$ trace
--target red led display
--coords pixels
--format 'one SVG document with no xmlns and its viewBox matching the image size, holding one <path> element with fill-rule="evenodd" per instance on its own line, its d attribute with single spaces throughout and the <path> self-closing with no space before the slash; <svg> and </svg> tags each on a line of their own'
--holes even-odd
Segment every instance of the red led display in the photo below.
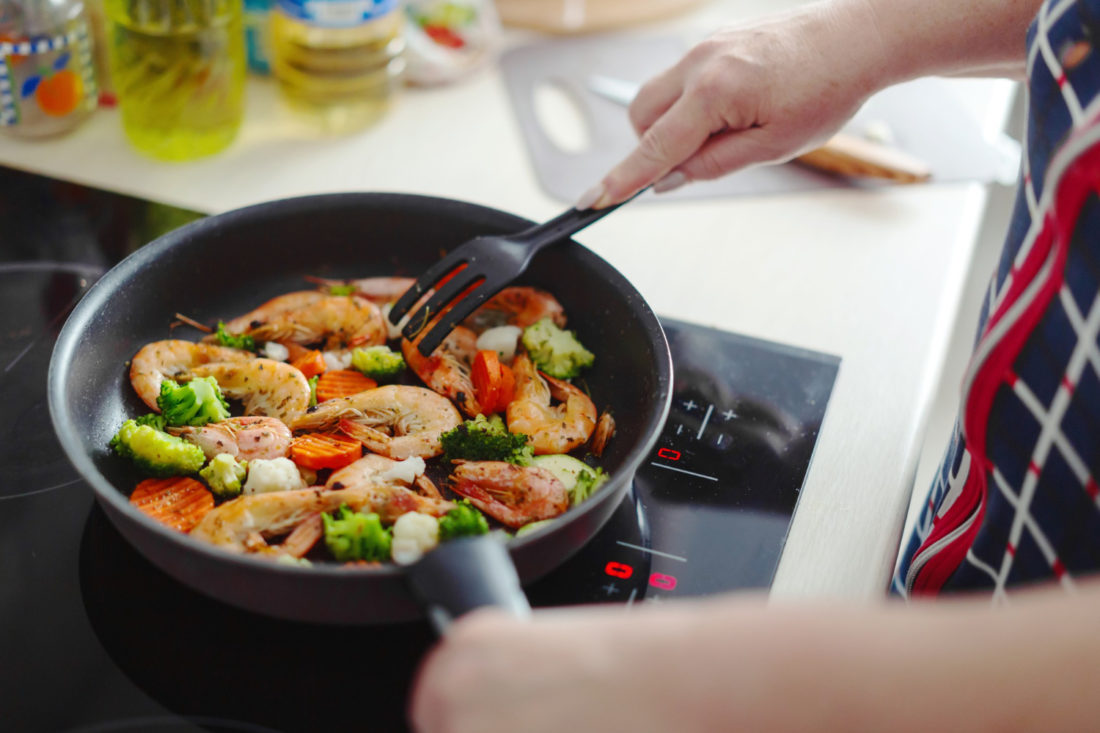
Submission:
<svg viewBox="0 0 1100 733">
<path fill-rule="evenodd" d="M 631 566 L 621 563 L 612 561 L 607 563 L 605 567 L 605 574 L 622 579 L 630 578 L 633 573 L 633 569 Z"/>
<path fill-rule="evenodd" d="M 681 454 L 679 451 L 667 448 L 659 448 L 657 452 L 658 457 L 664 458 L 668 460 L 677 461 L 681 458 Z"/>
<path fill-rule="evenodd" d="M 660 573 L 653 573 L 648 580 L 650 585 L 663 590 L 671 591 L 677 586 L 677 579 L 673 576 Z"/>
</svg>

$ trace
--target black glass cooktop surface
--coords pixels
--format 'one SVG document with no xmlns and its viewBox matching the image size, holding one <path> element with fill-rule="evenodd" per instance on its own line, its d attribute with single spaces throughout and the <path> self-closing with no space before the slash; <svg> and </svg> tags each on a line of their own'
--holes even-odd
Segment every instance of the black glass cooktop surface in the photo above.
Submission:
<svg viewBox="0 0 1100 733">
<path fill-rule="evenodd" d="M 16 731 L 312 731 L 344 728 L 402 731 L 408 681 L 434 635 L 425 621 L 380 627 L 336 627 L 287 622 L 239 610 L 185 588 L 148 563 L 115 531 L 59 448 L 49 422 L 45 377 L 54 340 L 71 307 L 107 268 L 145 242 L 200 215 L 171 207 L 0 168 L 0 401 L 7 417 L 0 429 L 0 729 Z M 666 428 L 612 519 L 589 544 L 554 572 L 526 589 L 534 606 L 606 602 L 629 605 L 770 585 L 803 484 L 840 362 L 834 357 L 663 318 L 675 364 L 674 402 Z"/>
</svg>

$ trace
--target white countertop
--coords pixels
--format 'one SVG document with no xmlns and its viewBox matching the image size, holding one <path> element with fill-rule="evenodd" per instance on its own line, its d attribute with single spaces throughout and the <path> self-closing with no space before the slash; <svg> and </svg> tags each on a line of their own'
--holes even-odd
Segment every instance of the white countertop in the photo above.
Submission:
<svg viewBox="0 0 1100 733">
<path fill-rule="evenodd" d="M 984 184 L 964 183 L 702 200 L 654 202 L 625 207 L 575 237 L 619 268 L 662 315 L 838 355 L 843 363 L 773 587 L 773 596 L 823 595 L 864 598 L 881 594 L 887 586 L 906 512 L 929 404 L 936 386 L 988 193 Z M 557 214 L 564 206 L 540 189 L 498 71 L 493 67 L 454 87 L 408 91 L 379 125 L 347 138 L 319 139 L 284 111 L 269 80 L 250 81 L 246 119 L 240 139 L 221 155 L 189 164 L 165 164 L 144 159 L 127 145 L 115 110 L 101 110 L 70 136 L 40 143 L 0 137 L 0 164 L 213 213 L 273 198 L 332 191 L 396 191 L 452 197 L 502 209 L 539 221 Z M 638 33 L 677 31 L 692 39 L 723 22 L 777 7 L 773 1 L 714 1 L 668 25 L 631 30 Z M 1004 81 L 955 80 L 990 134 L 1002 131 L 1015 85 Z M 510 43 L 533 37 L 513 32 Z"/>
</svg>

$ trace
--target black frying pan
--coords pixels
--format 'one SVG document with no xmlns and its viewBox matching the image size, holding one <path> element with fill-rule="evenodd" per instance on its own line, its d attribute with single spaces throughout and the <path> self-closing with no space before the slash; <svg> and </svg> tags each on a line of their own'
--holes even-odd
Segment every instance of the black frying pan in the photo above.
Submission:
<svg viewBox="0 0 1100 733">
<path fill-rule="evenodd" d="M 231 554 L 168 529 L 130 506 L 126 498 L 140 477 L 108 449 L 108 442 L 124 419 L 148 412 L 129 386 L 128 360 L 144 343 L 182 335 L 168 328 L 178 311 L 207 323 L 239 315 L 277 294 L 310 287 L 303 277 L 415 276 L 449 249 L 478 234 L 518 231 L 531 222 L 493 209 L 451 200 L 399 194 L 337 194 L 275 201 L 207 218 L 165 235 L 135 252 L 109 271 L 78 303 L 57 340 L 49 371 L 49 405 L 55 429 L 70 460 L 93 488 L 98 502 L 121 533 L 143 554 L 176 579 L 219 599 L 251 610 L 293 620 L 335 623 L 391 622 L 422 616 L 426 607 L 444 607 L 450 616 L 488 602 L 520 609 L 525 603 L 514 580 L 532 582 L 566 560 L 594 535 L 618 505 L 639 464 L 652 447 L 666 417 L 671 396 L 671 361 L 663 330 L 645 301 L 623 276 L 594 253 L 571 241 L 546 249 L 535 260 L 522 282 L 548 289 L 559 298 L 582 342 L 597 354 L 596 365 L 583 377 L 598 409 L 611 408 L 618 428 L 600 463 L 612 478 L 587 501 L 538 531 L 504 544 L 489 538 L 446 543 L 411 569 L 390 565 L 371 569 L 317 564 L 309 568 L 280 565 L 265 559 Z"/>
</svg>

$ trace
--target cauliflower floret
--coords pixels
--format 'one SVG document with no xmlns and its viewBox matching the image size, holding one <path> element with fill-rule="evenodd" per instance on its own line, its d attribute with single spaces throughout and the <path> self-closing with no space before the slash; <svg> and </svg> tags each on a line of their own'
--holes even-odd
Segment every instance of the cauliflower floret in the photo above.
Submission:
<svg viewBox="0 0 1100 733">
<path fill-rule="evenodd" d="M 296 465 L 290 459 L 283 457 L 272 459 L 254 459 L 248 463 L 248 475 L 243 487 L 243 493 L 250 494 L 293 490 L 305 488 L 305 484 Z"/>
<path fill-rule="evenodd" d="M 352 357 L 350 352 L 344 353 L 336 351 L 324 351 L 322 353 L 326 366 L 326 370 L 332 371 L 343 370 L 350 369 Z"/>
<path fill-rule="evenodd" d="M 396 462 L 396 464 L 378 473 L 376 478 L 380 481 L 385 482 L 390 482 L 395 481 L 407 484 L 412 484 L 416 478 L 424 473 L 426 466 L 424 459 L 420 457 L 415 456 Z"/>
<path fill-rule="evenodd" d="M 393 536 L 391 548 L 392 559 L 397 563 L 404 565 L 414 563 L 438 544 L 439 528 L 438 520 L 432 516 L 415 512 L 409 512 L 400 516 L 394 524 L 392 530 Z"/>
<path fill-rule="evenodd" d="M 289 357 L 289 349 L 285 346 L 277 342 L 269 341 L 264 344 L 262 351 L 262 355 L 270 359 L 277 361 L 287 361 Z"/>
</svg>

